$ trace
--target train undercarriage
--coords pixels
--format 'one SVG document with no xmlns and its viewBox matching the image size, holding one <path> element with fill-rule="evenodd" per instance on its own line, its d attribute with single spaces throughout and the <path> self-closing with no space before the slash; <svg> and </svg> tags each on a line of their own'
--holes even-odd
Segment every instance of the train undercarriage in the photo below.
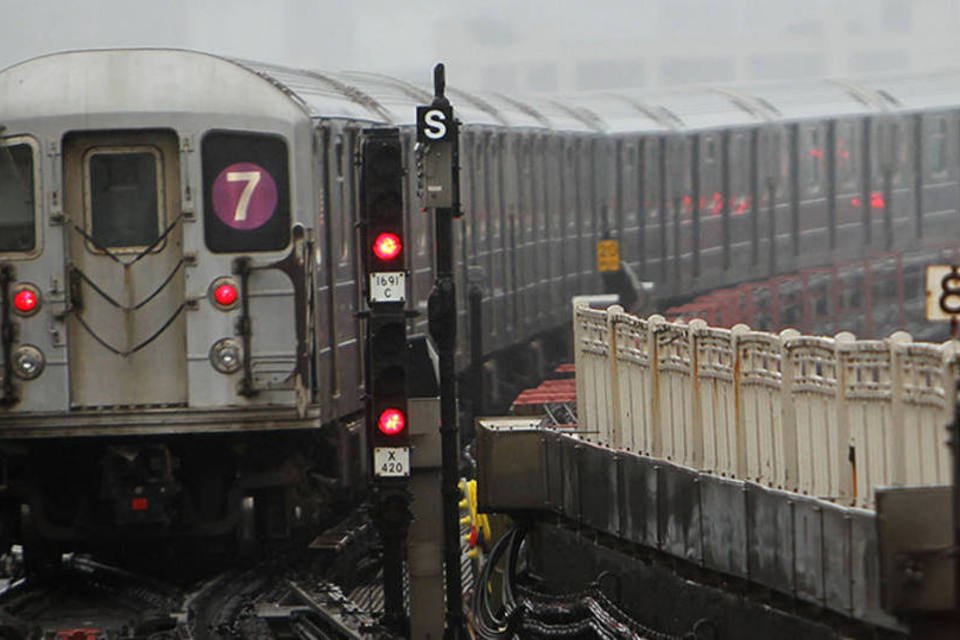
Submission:
<svg viewBox="0 0 960 640">
<path fill-rule="evenodd" d="M 139 553 L 161 541 L 174 548 L 202 546 L 206 554 L 257 555 L 272 544 L 302 538 L 337 520 L 354 504 L 362 475 L 356 467 L 362 457 L 348 455 L 360 446 L 358 428 L 340 425 L 308 432 L 290 431 L 97 439 L 17 440 L 3 442 L 0 461 L 0 547 L 22 544 L 27 571 L 49 569 L 65 551 L 91 551 L 103 557 Z"/>
</svg>

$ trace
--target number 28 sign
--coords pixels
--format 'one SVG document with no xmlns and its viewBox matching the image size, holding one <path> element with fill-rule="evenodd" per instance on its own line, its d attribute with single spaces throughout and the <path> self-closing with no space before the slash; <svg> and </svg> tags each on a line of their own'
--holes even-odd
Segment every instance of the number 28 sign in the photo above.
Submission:
<svg viewBox="0 0 960 640">
<path fill-rule="evenodd" d="M 212 200 L 214 211 L 219 219 L 232 228 L 240 230 L 251 230 L 259 228 L 268 222 L 276 211 L 278 200 L 278 192 L 275 180 L 267 170 L 255 163 L 242 162 L 229 165 L 220 172 L 214 182 L 212 190 Z"/>
</svg>

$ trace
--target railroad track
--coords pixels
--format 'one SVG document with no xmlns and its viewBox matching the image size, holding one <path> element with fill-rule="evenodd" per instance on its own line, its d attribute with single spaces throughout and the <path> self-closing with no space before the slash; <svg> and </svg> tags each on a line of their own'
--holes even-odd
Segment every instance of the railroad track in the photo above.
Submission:
<svg viewBox="0 0 960 640">
<path fill-rule="evenodd" d="M 66 556 L 60 570 L 40 580 L 17 579 L 0 591 L 0 639 L 115 640 L 218 640 L 222 639 L 387 640 L 394 638 L 377 625 L 382 598 L 375 597 L 378 568 L 372 563 L 366 572 L 357 571 L 356 556 L 370 554 L 357 540 L 336 546 L 335 552 L 324 556 L 314 549 L 279 552 L 251 566 L 211 572 L 208 577 L 183 585 L 112 567 L 85 556 Z M 352 592 L 366 594 L 362 604 L 355 603 L 332 580 L 353 573 L 347 586 Z M 364 534 L 366 526 L 350 530 Z M 340 543 L 352 535 L 339 536 Z"/>
</svg>

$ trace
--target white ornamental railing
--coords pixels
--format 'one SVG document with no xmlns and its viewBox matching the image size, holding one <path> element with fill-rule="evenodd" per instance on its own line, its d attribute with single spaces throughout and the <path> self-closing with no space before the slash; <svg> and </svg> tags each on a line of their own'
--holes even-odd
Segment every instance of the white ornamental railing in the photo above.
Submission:
<svg viewBox="0 0 960 640">
<path fill-rule="evenodd" d="M 729 330 L 709 327 L 699 319 L 686 324 L 668 322 L 656 315 L 646 319 L 627 314 L 617 305 L 605 311 L 578 305 L 574 311 L 578 414 L 584 433 L 605 445 L 676 462 L 694 469 L 866 508 L 873 508 L 876 486 L 949 484 L 951 463 L 946 426 L 952 418 L 958 369 L 955 344 L 914 343 L 908 333 L 899 332 L 885 340 L 858 340 L 846 332 L 832 338 L 804 336 L 791 329 L 776 335 L 738 325 Z"/>
</svg>

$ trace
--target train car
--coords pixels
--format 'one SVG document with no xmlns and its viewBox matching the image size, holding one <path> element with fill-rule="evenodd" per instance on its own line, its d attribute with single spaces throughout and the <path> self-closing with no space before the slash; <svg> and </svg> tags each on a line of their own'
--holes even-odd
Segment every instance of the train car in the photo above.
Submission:
<svg viewBox="0 0 960 640">
<path fill-rule="evenodd" d="M 61 548 L 135 537 L 278 539 L 329 518 L 363 486 L 365 475 L 360 269 L 357 247 L 358 151 L 365 127 L 399 126 L 403 145 L 411 309 L 423 311 L 433 279 L 431 223 L 422 212 L 417 186 L 414 105 L 430 102 L 431 93 L 389 77 L 358 73 L 322 74 L 177 49 L 68 51 L 31 60 L 0 71 L 0 528 L 3 542 L 23 541 L 39 563 Z M 862 84 L 804 83 L 745 91 L 697 90 L 664 95 L 612 94 L 551 98 L 449 93 L 464 124 L 461 139 L 462 222 L 458 224 L 459 371 L 469 365 L 469 337 L 478 336 L 488 392 L 496 391 L 522 344 L 535 376 L 557 341 L 538 340 L 569 327 L 569 299 L 602 290 L 594 249 L 599 239 L 619 239 L 623 264 L 669 299 L 885 250 L 918 247 L 957 232 L 957 77 L 945 75 Z M 480 296 L 479 312 L 468 318 L 466 300 L 472 290 Z M 426 313 L 410 320 L 412 331 L 425 332 Z"/>
</svg>

